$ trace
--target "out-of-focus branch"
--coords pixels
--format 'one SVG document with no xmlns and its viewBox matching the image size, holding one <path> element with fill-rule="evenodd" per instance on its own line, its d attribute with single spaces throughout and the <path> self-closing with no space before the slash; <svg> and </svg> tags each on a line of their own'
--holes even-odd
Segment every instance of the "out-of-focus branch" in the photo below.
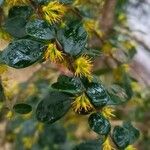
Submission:
<svg viewBox="0 0 150 150">
<path fill-rule="evenodd" d="M 107 33 L 108 35 L 111 30 L 112 30 L 114 21 L 115 9 L 117 1 L 118 0 L 106 0 L 102 10 L 102 16 L 100 18 L 100 27 L 102 31 L 103 31 L 105 36 L 103 37 L 107 37 Z"/>
</svg>

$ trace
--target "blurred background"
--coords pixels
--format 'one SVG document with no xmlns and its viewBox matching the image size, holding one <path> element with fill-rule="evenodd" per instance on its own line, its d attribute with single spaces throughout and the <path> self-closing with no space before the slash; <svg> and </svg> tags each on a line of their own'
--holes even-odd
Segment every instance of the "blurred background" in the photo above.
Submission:
<svg viewBox="0 0 150 150">
<path fill-rule="evenodd" d="M 89 17 L 89 10 L 91 14 L 95 11 L 93 16 L 94 20 L 98 20 L 100 23 L 100 27 L 99 31 L 102 35 L 104 32 L 108 42 L 102 43 L 100 40 L 93 36 L 89 41 L 92 47 L 93 45 L 105 53 L 105 56 L 99 56 L 96 60 L 93 72 L 101 79 L 106 86 L 108 86 L 113 82 L 114 78 L 118 78 L 119 74 L 119 69 L 116 65 L 114 60 L 123 62 L 133 80 L 131 84 L 135 94 L 131 100 L 121 106 L 117 106 L 115 109 L 115 113 L 116 117 L 112 120 L 112 124 L 115 125 L 121 124 L 121 120 L 131 120 L 136 127 L 140 129 L 141 133 L 140 139 L 134 146 L 139 150 L 150 150 L 150 73 L 150 0 L 107 0 L 100 5 L 96 5 L 102 0 L 87 0 L 83 6 L 82 1 L 75 6 L 84 13 L 83 14 Z M 7 72 L 3 73 L 1 76 L 5 91 L 8 98 L 7 105 L 9 109 L 1 109 L 0 115 L 0 150 L 72 150 L 75 144 L 88 139 L 94 139 L 97 135 L 90 130 L 87 123 L 87 117 L 77 115 L 71 110 L 65 117 L 51 126 L 40 123 L 35 119 L 34 112 L 37 104 L 49 87 L 50 84 L 55 82 L 61 71 L 58 71 L 58 65 L 47 63 L 37 64 L 27 68 L 16 70 L 18 69 L 7 68 Z M 26 101 L 34 107 L 32 113 L 25 115 L 14 114 L 11 110 L 13 105 L 19 101 L 23 102 Z M 2 50 L 8 45 L 9 40 L 4 38 L 0 38 L 0 49 Z M 108 56 L 109 50 L 114 50 L 113 55 L 113 60 Z M 1 68 L 0 72 L 4 72 Z M 83 8 L 86 4 L 86 9 Z M 110 68 L 112 72 L 109 72 Z M 3 104 L 0 104 L 1 108 Z"/>
</svg>

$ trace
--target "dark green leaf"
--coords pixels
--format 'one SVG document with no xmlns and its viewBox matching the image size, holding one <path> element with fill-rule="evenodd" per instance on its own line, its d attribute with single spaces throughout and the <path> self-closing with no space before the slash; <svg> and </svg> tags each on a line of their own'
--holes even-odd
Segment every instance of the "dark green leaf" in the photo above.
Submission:
<svg viewBox="0 0 150 150">
<path fill-rule="evenodd" d="M 110 99 L 110 98 L 104 87 L 100 83 L 96 83 L 92 82 L 88 84 L 87 87 L 87 92 L 86 90 L 87 95 L 89 98 L 92 104 L 97 108 L 105 106 Z"/>
<path fill-rule="evenodd" d="M 32 8 L 28 6 L 16 6 L 12 7 L 9 11 L 9 13 L 8 17 L 11 18 L 18 16 L 20 17 L 27 18 L 32 14 Z"/>
<path fill-rule="evenodd" d="M 25 26 L 26 26 L 27 21 L 24 17 L 16 16 L 18 17 L 10 18 L 6 21 L 4 26 L 6 31 L 12 35 L 13 36 L 18 38 L 22 38 L 22 37 L 26 36 Z"/>
<path fill-rule="evenodd" d="M 73 21 L 75 22 L 72 22 L 65 26 L 65 28 L 59 31 L 58 32 L 58 37 L 57 37 L 59 42 L 60 42 L 63 47 L 65 52 L 71 55 L 77 55 L 83 51 L 85 47 L 87 40 L 87 34 L 84 28 L 83 27 L 81 22 Z"/>
<path fill-rule="evenodd" d="M 71 100 L 70 96 L 61 92 L 58 92 L 55 91 L 48 93 L 46 96 L 38 105 L 36 112 L 37 119 L 42 122 L 49 123 L 53 123 L 63 117 L 67 112 L 71 106 Z"/>
<path fill-rule="evenodd" d="M 55 38 L 55 32 L 54 27 L 50 25 L 46 22 L 42 20 L 37 19 L 32 21 L 31 21 L 27 23 L 26 28 L 26 30 L 27 34 L 35 38 L 43 40 L 50 40 Z"/>
<path fill-rule="evenodd" d="M 112 138 L 115 143 L 118 147 L 118 148 L 122 149 L 126 148 L 129 144 L 130 142 L 129 131 L 125 128 L 118 126 L 116 126 L 113 131 Z"/>
<path fill-rule="evenodd" d="M 110 131 L 111 127 L 110 123 L 102 114 L 98 113 L 95 113 L 91 114 L 88 120 L 90 128 L 97 133 L 103 135 L 107 135 Z"/>
<path fill-rule="evenodd" d="M 5 49 L 4 50 L 2 54 L 2 58 L 6 64 L 14 68 L 24 68 L 29 66 L 41 59 L 42 59 L 44 51 L 44 45 L 39 42 L 37 42 L 32 40 L 22 39 L 23 40 L 18 40 L 13 42 L 9 44 L 7 48 Z"/>
<path fill-rule="evenodd" d="M 16 113 L 25 114 L 26 114 L 32 111 L 32 107 L 30 105 L 23 103 L 19 103 L 21 104 L 17 104 L 13 106 L 13 108 Z"/>
<path fill-rule="evenodd" d="M 58 81 L 52 85 L 52 88 L 57 89 L 61 91 L 73 94 L 77 94 L 82 92 L 84 89 L 83 85 L 80 79 L 75 77 L 69 77 L 64 75 L 60 75 L 62 76 L 59 76 Z"/>
<path fill-rule="evenodd" d="M 88 141 L 80 144 L 76 146 L 73 150 L 102 150 L 102 146 L 100 145 L 102 145 L 100 141 L 96 140 L 98 141 Z"/>
<path fill-rule="evenodd" d="M 119 105 L 125 103 L 127 101 L 127 97 L 126 92 L 123 88 L 118 85 L 115 84 L 113 85 L 108 89 L 108 93 L 110 97 L 110 99 L 107 103 L 107 105 Z"/>
<path fill-rule="evenodd" d="M 139 138 L 140 134 L 139 130 L 134 127 L 133 126 L 131 123 L 132 122 L 124 122 L 123 125 L 123 127 L 127 129 L 129 132 L 130 143 L 131 145 L 134 144 L 135 141 Z"/>
</svg>

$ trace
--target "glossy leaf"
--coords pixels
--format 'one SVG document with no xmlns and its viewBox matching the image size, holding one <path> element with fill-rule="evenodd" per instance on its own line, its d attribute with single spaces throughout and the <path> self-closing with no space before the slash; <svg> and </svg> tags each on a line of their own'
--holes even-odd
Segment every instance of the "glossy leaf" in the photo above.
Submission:
<svg viewBox="0 0 150 150">
<path fill-rule="evenodd" d="M 109 89 L 108 87 L 108 93 L 110 97 L 110 99 L 107 103 L 107 105 L 120 105 L 126 102 L 128 98 L 126 94 L 126 91 L 120 86 L 116 84 L 112 85 Z"/>
<path fill-rule="evenodd" d="M 13 7 L 9 10 L 9 12 L 8 17 L 11 18 L 18 16 L 20 17 L 27 18 L 32 14 L 32 8 L 28 6 L 15 6 Z"/>
<path fill-rule="evenodd" d="M 127 129 L 129 132 L 130 143 L 131 145 L 139 138 L 140 134 L 139 130 L 134 127 L 133 126 L 131 123 L 132 122 L 124 122 L 123 125 L 123 127 Z"/>
<path fill-rule="evenodd" d="M 77 55 L 83 51 L 85 47 L 87 40 L 87 34 L 85 30 L 82 25 L 82 23 L 75 21 L 73 22 L 72 22 L 67 25 L 62 29 L 58 31 L 57 37 L 59 42 L 60 42 L 63 47 L 65 52 L 71 55 Z"/>
<path fill-rule="evenodd" d="M 17 104 L 13 106 L 13 108 L 16 113 L 25 114 L 26 114 L 32 111 L 32 107 L 30 105 L 23 103 L 19 103 L 21 104 Z"/>
<path fill-rule="evenodd" d="M 24 68 L 29 66 L 41 59 L 43 57 L 44 49 L 44 45 L 39 42 L 38 42 L 31 40 L 24 39 L 22 40 L 18 40 L 13 42 L 9 44 L 7 48 L 5 49 L 4 50 L 2 54 L 2 58 L 7 65 L 12 67 L 15 68 Z"/>
<path fill-rule="evenodd" d="M 97 140 L 98 141 L 94 140 L 96 141 L 88 141 L 80 144 L 76 146 L 73 150 L 102 150 L 101 142 Z"/>
<path fill-rule="evenodd" d="M 43 40 L 50 40 L 55 38 L 55 32 L 54 27 L 50 25 L 46 22 L 42 20 L 37 19 L 32 21 L 31 21 L 27 23 L 26 28 L 26 30 L 27 34 L 35 38 Z"/>
<path fill-rule="evenodd" d="M 6 21 L 4 26 L 6 31 L 13 36 L 19 38 L 25 37 L 26 35 L 25 27 L 27 22 L 27 20 L 23 17 L 18 16 L 16 17 L 10 18 Z"/>
<path fill-rule="evenodd" d="M 88 120 L 90 128 L 97 133 L 103 135 L 107 135 L 110 131 L 111 127 L 110 123 L 102 114 L 98 113 L 95 113 L 91 114 Z"/>
<path fill-rule="evenodd" d="M 125 128 L 118 126 L 116 126 L 113 131 L 112 138 L 114 142 L 118 147 L 118 148 L 122 149 L 126 148 L 129 144 L 130 142 L 129 131 Z"/>
<path fill-rule="evenodd" d="M 38 105 L 36 112 L 37 119 L 42 122 L 49 123 L 53 123 L 58 120 L 65 115 L 71 106 L 71 100 L 70 96 L 61 92 L 58 92 L 54 91 L 49 93 L 44 98 Z"/>
<path fill-rule="evenodd" d="M 104 87 L 100 83 L 96 83 L 92 82 L 88 84 L 87 87 L 87 92 L 86 90 L 87 95 L 89 98 L 92 104 L 97 108 L 99 108 L 105 106 L 110 99 L 110 98 Z"/>
<path fill-rule="evenodd" d="M 52 88 L 57 89 L 61 91 L 73 94 L 77 94 L 82 92 L 84 89 L 83 85 L 79 78 L 73 77 L 69 77 L 64 75 L 60 75 L 57 82 L 52 85 Z"/>
</svg>

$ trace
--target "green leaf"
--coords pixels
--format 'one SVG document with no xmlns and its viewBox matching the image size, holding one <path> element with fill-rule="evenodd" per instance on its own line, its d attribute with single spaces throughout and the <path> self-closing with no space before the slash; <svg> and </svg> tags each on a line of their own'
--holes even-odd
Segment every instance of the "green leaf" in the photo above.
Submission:
<svg viewBox="0 0 150 150">
<path fill-rule="evenodd" d="M 13 42 L 9 44 L 7 48 L 5 49 L 4 50 L 2 54 L 2 58 L 7 65 L 12 67 L 15 68 L 24 68 L 29 66 L 41 59 L 42 59 L 44 52 L 44 45 L 42 43 L 27 39 L 21 39 L 23 40 L 18 40 Z"/>
<path fill-rule="evenodd" d="M 112 138 L 114 142 L 118 147 L 118 148 L 122 149 L 126 148 L 129 144 L 130 142 L 129 131 L 125 128 L 119 126 L 115 126 L 114 130 L 113 131 Z"/>
<path fill-rule="evenodd" d="M 134 144 L 135 141 L 139 138 L 140 134 L 139 130 L 134 127 L 133 126 L 131 123 L 132 122 L 124 122 L 123 125 L 123 127 L 127 129 L 129 131 L 130 145 Z"/>
<path fill-rule="evenodd" d="M 32 111 L 32 107 L 30 105 L 23 103 L 19 103 L 21 104 L 17 104 L 13 106 L 14 111 L 17 113 L 22 114 L 26 114 Z"/>
<path fill-rule="evenodd" d="M 60 75 L 56 83 L 52 84 L 52 88 L 57 89 L 61 91 L 73 94 L 77 94 L 83 92 L 84 88 L 82 83 L 80 79 L 76 77 L 69 77 L 64 75 Z"/>
<path fill-rule="evenodd" d="M 94 141 L 88 141 L 80 144 L 76 146 L 73 150 L 102 150 L 102 146 L 100 145 L 102 145 L 100 141 L 96 140 Z"/>
<path fill-rule="evenodd" d="M 102 55 L 102 51 L 101 51 L 98 49 L 85 48 L 87 49 L 83 52 L 91 58 L 93 58 L 100 57 Z"/>
<path fill-rule="evenodd" d="M 65 52 L 71 55 L 77 55 L 81 53 L 84 49 L 87 42 L 87 34 L 84 28 L 83 27 L 82 23 L 78 21 L 74 21 L 72 22 L 71 22 L 62 29 L 58 31 L 57 36 L 58 40 L 61 44 L 63 47 Z"/>
<path fill-rule="evenodd" d="M 4 27 L 7 32 L 13 36 L 19 38 L 25 37 L 26 35 L 25 27 L 27 22 L 27 20 L 23 17 L 18 16 L 16 17 L 10 18 L 7 20 L 6 21 Z"/>
<path fill-rule="evenodd" d="M 110 99 L 107 103 L 107 105 L 120 105 L 126 102 L 128 98 L 126 94 L 126 91 L 120 86 L 116 84 L 113 85 L 112 84 L 110 88 L 108 88 L 108 93 L 110 97 Z"/>
<path fill-rule="evenodd" d="M 87 89 L 86 94 L 87 92 L 87 95 L 89 98 L 92 104 L 97 108 L 99 108 L 105 106 L 110 99 L 110 98 L 107 92 L 103 86 L 104 85 L 102 85 L 99 83 L 91 82 L 90 84 L 89 82 L 87 86 L 86 84 Z"/>
<path fill-rule="evenodd" d="M 32 8 L 28 6 L 15 6 L 13 7 L 9 10 L 9 12 L 8 17 L 11 18 L 18 16 L 20 17 L 27 18 L 32 14 Z"/>
<path fill-rule="evenodd" d="M 37 119 L 42 122 L 49 123 L 53 123 L 63 117 L 67 112 L 71 106 L 71 100 L 70 96 L 66 94 L 61 92 L 53 91 L 54 92 L 49 92 L 44 98 L 38 105 L 36 112 Z"/>
<path fill-rule="evenodd" d="M 103 135 L 108 135 L 108 134 L 110 131 L 111 127 L 110 123 L 102 114 L 98 113 L 94 113 L 92 114 L 91 114 L 88 120 L 90 128 L 97 133 Z"/>
<path fill-rule="evenodd" d="M 27 34 L 37 39 L 46 40 L 50 40 L 55 38 L 55 32 L 54 27 L 50 25 L 46 22 L 42 20 L 37 19 L 32 21 L 31 21 L 27 23 L 26 28 L 26 30 Z"/>
</svg>

